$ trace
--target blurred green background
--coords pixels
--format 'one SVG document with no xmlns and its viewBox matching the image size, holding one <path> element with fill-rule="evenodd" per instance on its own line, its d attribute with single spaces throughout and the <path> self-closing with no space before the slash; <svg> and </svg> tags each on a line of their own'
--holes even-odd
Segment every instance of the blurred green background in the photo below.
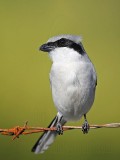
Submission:
<svg viewBox="0 0 120 160">
<path fill-rule="evenodd" d="M 59 34 L 68 34 L 83 35 L 83 44 L 97 71 L 98 77 L 98 83 L 95 102 L 92 109 L 88 115 L 89 124 L 97 124 L 115 122 L 120 122 L 120 0 L 43 0 L 0 0 L 0 128 L 10 128 L 17 125 L 23 125 L 26 120 L 28 120 L 30 126 L 47 126 L 56 113 L 56 110 L 53 103 L 51 93 L 49 81 L 49 73 L 51 65 L 51 62 L 47 54 L 39 51 L 38 49 L 40 45 L 47 41 L 48 38 Z M 63 136 L 59 136 L 51 147 L 43 155 L 34 155 L 30 150 L 40 134 L 38 134 L 23 136 L 15 141 L 11 141 L 11 137 L 4 136 L 0 135 L 0 158 L 7 160 L 16 160 L 27 159 L 31 160 L 44 159 L 56 160 L 67 159 L 71 160 L 76 159 L 82 159 L 86 160 L 95 159 L 102 160 L 100 159 L 118 160 L 120 157 L 120 129 L 100 129 L 96 130 L 91 130 L 88 135 L 83 135 L 81 131 L 77 130 L 65 132 Z M 67 123 L 70 125 L 79 125 L 83 123 L 83 120 L 75 123 Z"/>
</svg>

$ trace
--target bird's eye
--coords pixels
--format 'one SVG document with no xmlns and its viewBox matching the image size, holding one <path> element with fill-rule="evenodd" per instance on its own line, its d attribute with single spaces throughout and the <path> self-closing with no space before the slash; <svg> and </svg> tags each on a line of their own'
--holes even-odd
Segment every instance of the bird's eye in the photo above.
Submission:
<svg viewBox="0 0 120 160">
<path fill-rule="evenodd" d="M 60 47 L 61 46 L 64 46 L 65 42 L 65 39 L 63 38 L 61 39 L 60 39 L 58 43 Z"/>
<path fill-rule="evenodd" d="M 65 39 L 61 39 L 60 42 L 60 43 L 64 44 L 62 43 L 65 43 Z"/>
</svg>

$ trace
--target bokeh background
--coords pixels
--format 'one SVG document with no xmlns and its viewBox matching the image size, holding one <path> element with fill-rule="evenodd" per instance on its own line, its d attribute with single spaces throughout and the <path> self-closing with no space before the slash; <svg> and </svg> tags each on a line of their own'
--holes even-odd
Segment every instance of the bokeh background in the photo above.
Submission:
<svg viewBox="0 0 120 160">
<path fill-rule="evenodd" d="M 91 110 L 88 115 L 89 124 L 98 124 L 114 122 L 120 122 L 120 0 L 43 0 L 0 0 L 0 128 L 10 128 L 17 125 L 23 125 L 26 120 L 28 120 L 30 126 L 47 126 L 56 113 L 56 110 L 53 103 L 51 93 L 49 81 L 49 73 L 51 65 L 52 64 L 47 54 L 39 51 L 38 49 L 40 45 L 47 41 L 48 38 L 59 34 L 69 34 L 82 35 L 84 47 L 95 66 L 98 76 L 98 83 L 95 102 Z M 0 135 L 0 159 L 11 160 L 18 159 L 16 160 L 27 159 L 31 160 L 44 159 L 56 160 L 67 159 L 71 160 L 76 159 L 86 160 L 95 159 L 101 160 L 107 159 L 111 160 L 120 158 L 120 129 L 100 129 L 96 130 L 91 130 L 88 135 L 83 135 L 81 131 L 77 130 L 65 132 L 63 136 L 59 136 L 51 147 L 43 155 L 34 155 L 30 150 L 40 134 L 29 135 L 21 137 L 15 141 L 11 141 L 11 137 L 4 136 Z M 69 125 L 80 125 L 83 123 L 83 119 L 79 122 L 73 123 L 69 123 Z"/>
</svg>

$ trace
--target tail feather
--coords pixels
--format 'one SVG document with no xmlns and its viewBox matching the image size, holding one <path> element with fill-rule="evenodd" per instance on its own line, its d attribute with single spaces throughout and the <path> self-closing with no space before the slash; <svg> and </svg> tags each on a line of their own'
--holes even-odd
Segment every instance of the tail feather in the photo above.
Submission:
<svg viewBox="0 0 120 160">
<path fill-rule="evenodd" d="M 53 143 L 55 139 L 58 134 L 56 131 L 45 131 L 37 141 L 33 147 L 32 150 L 32 152 L 36 153 L 34 154 L 42 153 L 49 148 L 49 146 Z M 57 115 L 52 121 L 48 127 L 48 128 L 53 127 L 55 127 L 58 122 L 59 122 L 60 116 L 58 113 Z M 66 121 L 62 119 L 61 123 L 63 126 L 66 122 Z"/>
</svg>

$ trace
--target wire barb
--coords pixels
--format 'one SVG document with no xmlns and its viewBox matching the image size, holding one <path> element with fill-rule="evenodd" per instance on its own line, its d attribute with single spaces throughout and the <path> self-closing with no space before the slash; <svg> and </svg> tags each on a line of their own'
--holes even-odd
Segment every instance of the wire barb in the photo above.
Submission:
<svg viewBox="0 0 120 160">
<path fill-rule="evenodd" d="M 13 136 L 12 140 L 16 140 L 14 139 L 19 138 L 20 135 L 24 135 L 36 133 L 41 132 L 48 131 L 48 130 L 52 131 L 56 131 L 56 127 L 47 128 L 41 127 L 29 127 L 28 125 L 28 121 L 26 121 L 23 127 L 17 126 L 13 128 L 9 129 L 0 129 L 0 133 L 3 135 L 6 135 Z M 94 125 L 90 125 L 90 129 L 106 128 L 120 128 L 120 123 L 111 123 L 109 124 Z M 75 129 L 82 129 L 82 126 L 63 126 L 63 131 L 65 131 Z"/>
</svg>

